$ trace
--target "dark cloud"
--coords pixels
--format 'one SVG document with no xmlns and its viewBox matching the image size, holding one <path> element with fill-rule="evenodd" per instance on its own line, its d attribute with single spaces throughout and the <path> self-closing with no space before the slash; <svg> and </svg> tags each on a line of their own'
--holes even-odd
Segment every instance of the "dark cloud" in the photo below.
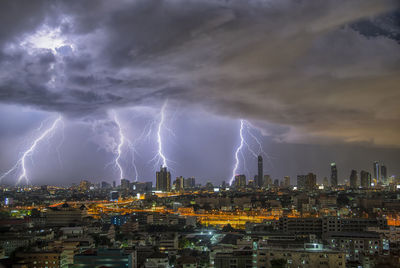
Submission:
<svg viewBox="0 0 400 268">
<path fill-rule="evenodd" d="M 399 30 L 397 5 L 395 1 L 361 0 L 297 1 L 291 0 L 271 1 L 171 1 L 135 1 L 56 1 L 27 1 L 24 6 L 12 1 L 2 1 L 0 25 L 1 60 L 0 65 L 0 102 L 34 106 L 45 110 L 56 111 L 79 117 L 94 113 L 103 113 L 110 108 L 148 104 L 156 105 L 168 97 L 183 105 L 200 105 L 218 114 L 268 122 L 281 126 L 286 132 L 274 134 L 276 140 L 291 142 L 330 140 L 369 143 L 381 145 L 400 145 L 400 110 L 395 100 L 400 98 L 398 87 L 400 83 L 400 47 L 396 40 Z M 35 39 L 43 35 L 64 41 L 56 47 L 48 40 L 35 43 Z"/>
<path fill-rule="evenodd" d="M 362 20 L 351 25 L 353 28 L 361 33 L 366 36 L 372 37 L 383 36 L 394 39 L 400 43 L 400 11 L 398 10 L 367 20 Z"/>
<path fill-rule="evenodd" d="M 26 0 L 19 1 L 1 1 L 0 6 L 0 47 L 6 43 L 15 41 L 17 37 L 24 34 L 34 30 L 46 19 L 52 6 L 51 3 L 53 1 L 45 0 L 32 1 Z"/>
</svg>

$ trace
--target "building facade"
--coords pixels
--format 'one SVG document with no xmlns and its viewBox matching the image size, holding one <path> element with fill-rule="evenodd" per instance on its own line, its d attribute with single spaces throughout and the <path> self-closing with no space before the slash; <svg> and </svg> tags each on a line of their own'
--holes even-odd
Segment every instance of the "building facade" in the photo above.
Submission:
<svg viewBox="0 0 400 268">
<path fill-rule="evenodd" d="M 350 176 L 350 187 L 353 188 L 357 188 L 358 186 L 358 175 L 356 170 L 352 170 Z"/>
<path fill-rule="evenodd" d="M 371 185 L 371 174 L 369 172 L 362 170 L 360 173 L 360 179 L 361 187 L 366 188 L 370 187 Z"/>
<path fill-rule="evenodd" d="M 257 185 L 259 188 L 263 187 L 263 159 L 261 155 L 259 155 L 258 158 L 258 172 L 257 181 Z"/>
<path fill-rule="evenodd" d="M 338 175 L 336 163 L 331 163 L 331 186 L 336 187 L 338 184 Z"/>
<path fill-rule="evenodd" d="M 167 192 L 171 190 L 171 175 L 169 171 L 168 171 L 166 167 L 162 167 L 161 165 L 160 170 L 161 171 L 156 172 L 156 190 L 158 191 L 162 191 Z"/>
<path fill-rule="evenodd" d="M 263 268 L 282 267 L 294 268 L 301 267 L 324 267 L 329 268 L 346 267 L 345 253 L 342 251 L 326 249 L 325 250 L 321 244 L 309 243 L 311 244 L 304 244 L 304 248 L 291 248 L 260 246 L 256 251 L 254 263 L 256 264 L 255 267 Z"/>
</svg>

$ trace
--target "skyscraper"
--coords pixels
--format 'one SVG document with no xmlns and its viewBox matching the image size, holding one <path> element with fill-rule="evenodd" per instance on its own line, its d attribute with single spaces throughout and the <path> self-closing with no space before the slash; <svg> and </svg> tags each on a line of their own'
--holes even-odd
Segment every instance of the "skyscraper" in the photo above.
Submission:
<svg viewBox="0 0 400 268">
<path fill-rule="evenodd" d="M 384 184 L 388 183 L 387 182 L 387 169 L 385 165 L 383 163 L 381 166 L 381 179 Z"/>
<path fill-rule="evenodd" d="M 265 176 L 264 174 L 263 187 L 271 187 L 272 185 L 272 180 L 270 176 L 271 175 L 266 174 Z"/>
<path fill-rule="evenodd" d="M 367 188 L 371 186 L 371 174 L 369 172 L 362 170 L 360 173 L 360 177 L 361 185 L 363 188 Z"/>
<path fill-rule="evenodd" d="M 195 186 L 195 179 L 194 177 L 191 177 L 184 179 L 184 188 L 187 189 L 191 189 L 195 188 L 196 184 Z"/>
<path fill-rule="evenodd" d="M 101 188 L 111 188 L 111 186 L 108 182 L 102 181 L 101 184 Z"/>
<path fill-rule="evenodd" d="M 324 177 L 323 181 L 323 185 L 324 187 L 328 187 L 329 186 L 329 182 L 327 177 Z"/>
<path fill-rule="evenodd" d="M 353 188 L 357 188 L 358 184 L 358 175 L 356 170 L 352 170 L 350 176 L 350 187 Z"/>
<path fill-rule="evenodd" d="M 234 184 L 236 188 L 245 188 L 246 186 L 246 176 L 244 175 L 236 175 L 235 178 Z"/>
<path fill-rule="evenodd" d="M 378 161 L 374 161 L 373 165 L 374 171 L 374 180 L 375 178 L 377 183 L 380 182 L 380 174 L 379 163 Z"/>
<path fill-rule="evenodd" d="M 289 176 L 285 176 L 284 179 L 284 184 L 283 182 L 284 187 L 288 188 L 289 186 L 290 188 L 290 177 Z"/>
<path fill-rule="evenodd" d="M 304 189 L 306 184 L 306 175 L 297 175 L 297 185 L 298 189 Z"/>
<path fill-rule="evenodd" d="M 171 175 L 169 171 L 167 171 L 167 169 L 168 168 L 160 166 L 160 171 L 156 172 L 156 190 L 161 191 L 170 191 L 171 189 Z"/>
<path fill-rule="evenodd" d="M 226 188 L 226 181 L 222 181 L 221 188 L 224 189 Z"/>
<path fill-rule="evenodd" d="M 331 186 L 336 187 L 338 184 L 338 177 L 336 163 L 331 163 Z"/>
<path fill-rule="evenodd" d="M 126 179 L 121 179 L 121 189 L 128 190 L 130 189 L 130 181 Z"/>
<path fill-rule="evenodd" d="M 183 190 L 184 188 L 184 179 L 181 175 L 180 177 L 176 177 L 176 179 L 174 183 L 175 189 L 177 191 Z"/>
<path fill-rule="evenodd" d="M 310 172 L 306 175 L 305 188 L 307 190 L 314 190 L 316 187 L 316 175 Z"/>
<path fill-rule="evenodd" d="M 264 183 L 263 182 L 263 159 L 261 155 L 259 155 L 258 158 L 258 174 L 257 185 L 260 189 L 262 187 Z"/>
</svg>

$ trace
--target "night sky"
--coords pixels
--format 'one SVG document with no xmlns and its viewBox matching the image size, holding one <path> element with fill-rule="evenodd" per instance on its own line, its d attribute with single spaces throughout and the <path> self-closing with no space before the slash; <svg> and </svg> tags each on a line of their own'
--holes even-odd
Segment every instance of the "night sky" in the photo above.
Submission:
<svg viewBox="0 0 400 268">
<path fill-rule="evenodd" d="M 194 176 L 201 184 L 210 181 L 216 184 L 230 180 L 235 162 L 235 152 L 240 143 L 240 119 L 246 120 L 245 143 L 239 155 L 238 172 L 252 178 L 257 172 L 257 161 L 251 152 L 260 153 L 257 137 L 268 156 L 264 154 L 264 173 L 277 180 L 289 175 L 293 184 L 297 174 L 316 173 L 319 181 L 330 176 L 330 162 L 337 162 L 340 183 L 349 178 L 351 169 L 372 171 L 373 160 L 387 165 L 389 175 L 400 175 L 400 14 L 398 1 L 374 0 L 209 0 L 32 1 L 2 0 L 0 6 L 0 175 L 16 167 L 2 179 L 3 183 L 16 184 L 23 168 L 19 160 L 41 135 L 61 116 L 54 130 L 39 141 L 33 151 L 26 156 L 24 164 L 29 183 L 39 184 L 68 185 L 87 178 L 93 182 L 120 180 L 116 159 L 120 150 L 119 161 L 126 179 L 155 182 L 155 172 L 163 161 L 157 155 L 159 148 L 157 131 L 161 120 L 161 110 L 164 105 L 164 121 L 160 128 L 161 147 L 173 176 Z M 120 146 L 122 130 L 125 143 Z"/>
</svg>

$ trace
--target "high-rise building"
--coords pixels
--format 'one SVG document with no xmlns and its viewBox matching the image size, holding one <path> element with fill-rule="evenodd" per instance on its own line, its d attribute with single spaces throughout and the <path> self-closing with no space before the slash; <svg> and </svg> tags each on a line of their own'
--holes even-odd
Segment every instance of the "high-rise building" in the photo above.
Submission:
<svg viewBox="0 0 400 268">
<path fill-rule="evenodd" d="M 208 181 L 205 186 L 206 189 L 209 190 L 213 190 L 214 188 L 214 184 L 213 186 L 212 182 Z"/>
<path fill-rule="evenodd" d="M 380 170 L 379 163 L 378 161 L 374 161 L 373 165 L 374 171 L 374 178 L 378 184 L 379 181 L 380 183 Z"/>
<path fill-rule="evenodd" d="M 111 186 L 108 182 L 102 181 L 101 184 L 101 188 L 111 188 Z"/>
<path fill-rule="evenodd" d="M 245 188 L 246 186 L 246 176 L 242 174 L 243 175 L 237 175 L 235 176 L 235 180 L 234 182 L 235 188 Z"/>
<path fill-rule="evenodd" d="M 298 189 L 304 189 L 306 184 L 306 175 L 297 175 L 297 185 Z"/>
<path fill-rule="evenodd" d="M 316 175 L 312 173 L 308 173 L 306 176 L 305 187 L 306 190 L 314 190 L 316 187 Z"/>
<path fill-rule="evenodd" d="M 249 180 L 247 184 L 247 187 L 250 188 L 255 188 L 256 187 L 255 183 L 256 185 L 257 180 Z"/>
<path fill-rule="evenodd" d="M 370 187 L 371 185 L 371 174 L 369 172 L 362 170 L 360 173 L 360 175 L 361 187 L 366 188 Z"/>
<path fill-rule="evenodd" d="M 336 163 L 331 163 L 331 186 L 335 187 L 336 186 L 338 185 L 338 175 L 337 170 Z"/>
<path fill-rule="evenodd" d="M 130 188 L 130 181 L 126 179 L 121 179 L 121 189 L 125 190 L 129 190 Z"/>
<path fill-rule="evenodd" d="M 253 185 L 252 183 L 253 187 L 258 187 L 258 180 L 259 182 L 258 178 L 258 174 L 256 174 L 255 176 L 254 174 Z"/>
<path fill-rule="evenodd" d="M 271 179 L 270 175 L 266 174 L 265 176 L 264 174 L 263 186 L 266 187 L 271 187 L 272 185 L 272 177 Z"/>
<path fill-rule="evenodd" d="M 226 186 L 226 181 L 222 181 L 221 188 L 225 189 L 227 185 Z"/>
<path fill-rule="evenodd" d="M 133 181 L 131 190 L 132 189 L 137 193 L 144 193 L 151 192 L 152 190 L 152 182 L 134 182 Z"/>
<path fill-rule="evenodd" d="M 191 189 L 195 188 L 195 178 L 193 177 L 188 178 L 184 179 L 184 189 Z"/>
<path fill-rule="evenodd" d="M 323 181 L 323 185 L 324 187 L 328 187 L 329 186 L 329 182 L 327 177 L 324 177 Z"/>
<path fill-rule="evenodd" d="M 169 171 L 168 172 L 167 167 L 162 167 L 161 165 L 160 170 L 161 171 L 156 172 L 156 190 L 159 191 L 163 191 L 167 192 L 171 190 L 171 175 Z"/>
<path fill-rule="evenodd" d="M 283 186 L 287 188 L 290 187 L 290 177 L 289 176 L 285 176 L 284 179 L 284 181 Z"/>
<path fill-rule="evenodd" d="M 178 191 L 183 190 L 184 188 L 184 179 L 181 175 L 180 177 L 176 177 L 175 184 L 174 182 L 175 190 Z"/>
<path fill-rule="evenodd" d="M 274 186 L 279 187 L 279 181 L 280 180 L 276 179 L 274 181 Z"/>
<path fill-rule="evenodd" d="M 387 174 L 387 170 L 386 166 L 382 164 L 381 167 L 381 181 L 385 184 L 386 184 L 388 179 Z"/>
<path fill-rule="evenodd" d="M 263 182 L 263 159 L 261 155 L 259 155 L 258 158 L 258 171 L 257 186 L 261 188 L 262 187 L 264 183 Z"/>
<path fill-rule="evenodd" d="M 91 183 L 90 182 L 86 180 L 82 180 L 79 185 L 79 190 L 84 191 L 88 191 L 90 189 L 91 185 Z"/>
<path fill-rule="evenodd" d="M 358 186 L 358 175 L 356 170 L 352 170 L 350 176 L 350 187 L 353 188 L 357 188 Z"/>
</svg>

